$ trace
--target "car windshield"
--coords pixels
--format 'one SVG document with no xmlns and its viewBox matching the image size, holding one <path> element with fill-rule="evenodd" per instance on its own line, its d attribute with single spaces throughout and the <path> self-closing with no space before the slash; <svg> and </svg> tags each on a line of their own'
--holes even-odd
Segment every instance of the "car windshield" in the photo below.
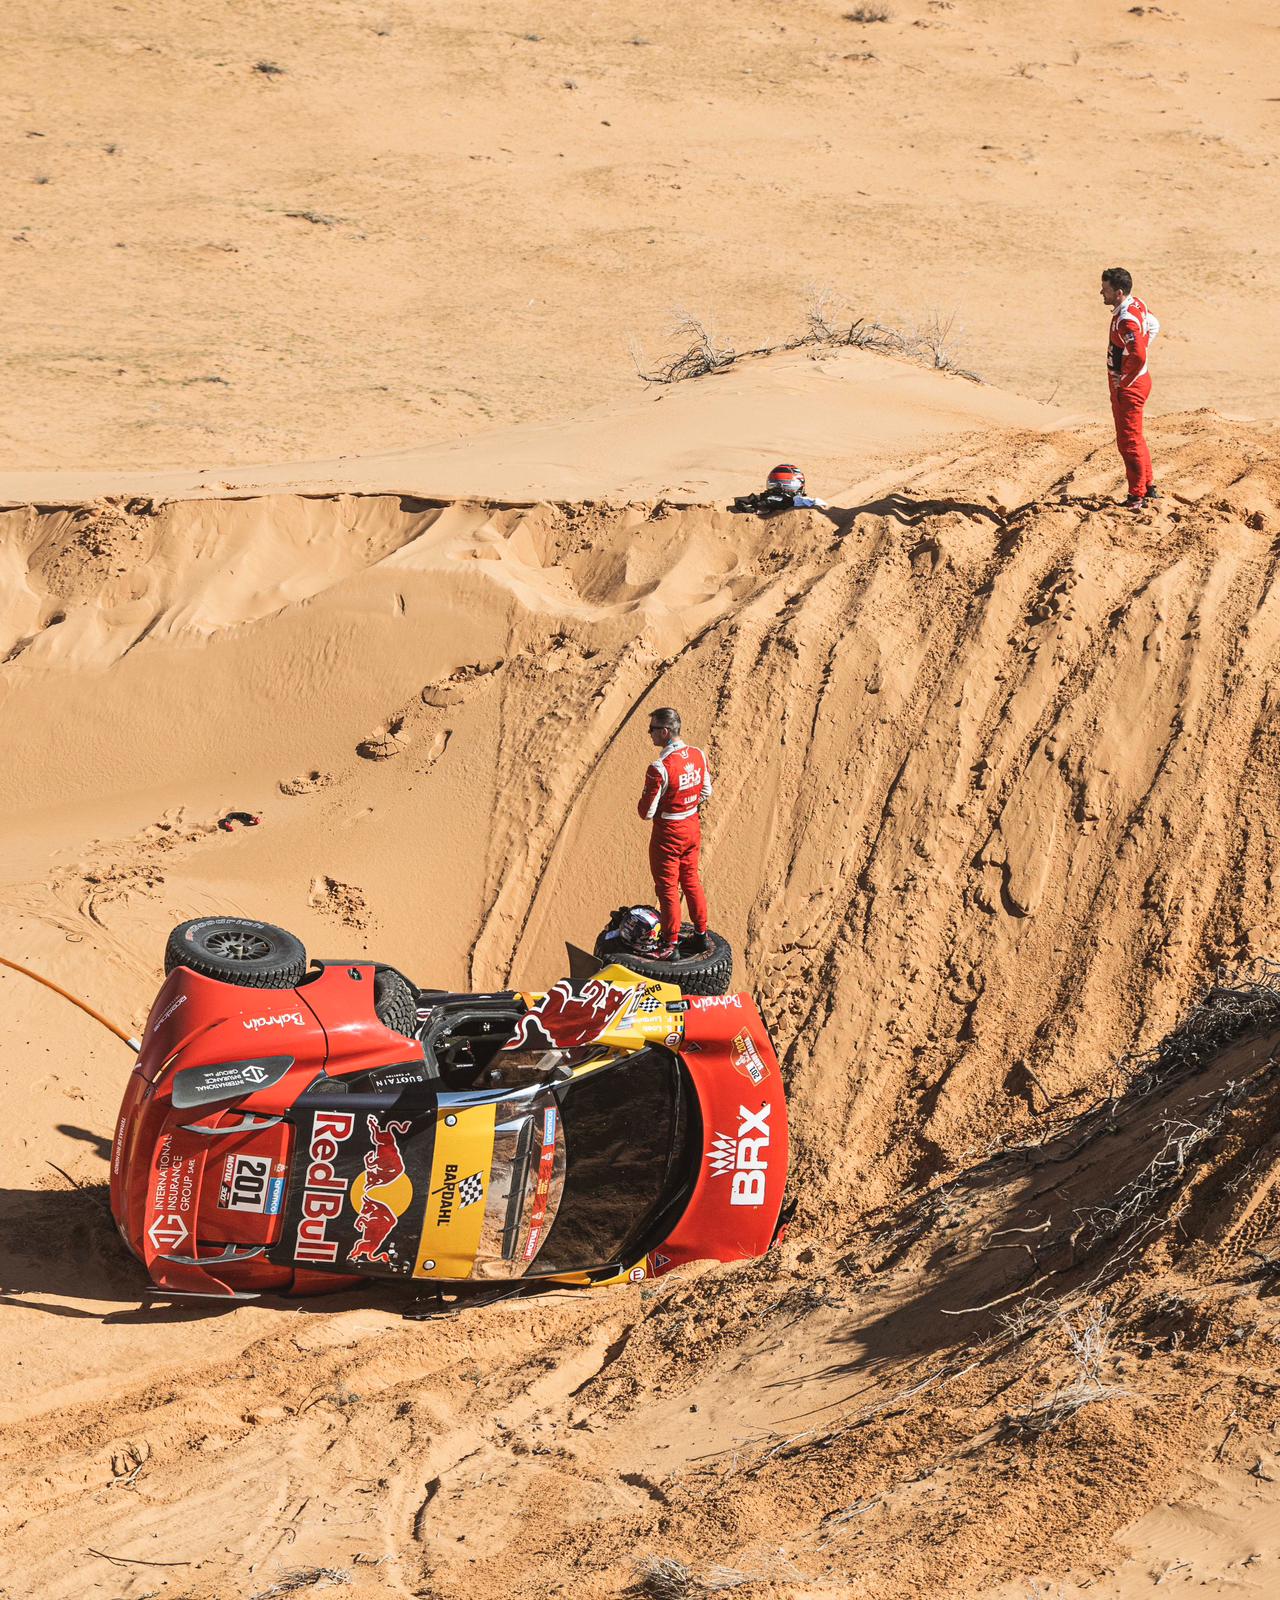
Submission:
<svg viewBox="0 0 1280 1600">
<path fill-rule="evenodd" d="M 536 1259 L 537 1272 L 580 1271 L 616 1262 L 623 1264 L 642 1252 L 642 1240 L 658 1210 L 670 1196 L 674 1179 L 683 1178 L 688 1132 L 687 1096 L 682 1092 L 680 1064 L 672 1054 L 651 1047 L 594 1072 L 584 1073 L 558 1091 L 566 1144 L 566 1174 L 558 1208 Z"/>
<path fill-rule="evenodd" d="M 684 1168 L 689 1118 L 677 1060 L 666 1052 L 647 1049 L 558 1085 L 504 1100 L 498 1107 L 493 1159 L 481 1236 L 473 1270 L 475 1278 L 513 1278 L 527 1274 L 587 1270 L 642 1253 L 636 1245 L 669 1195 L 674 1170 Z"/>
</svg>

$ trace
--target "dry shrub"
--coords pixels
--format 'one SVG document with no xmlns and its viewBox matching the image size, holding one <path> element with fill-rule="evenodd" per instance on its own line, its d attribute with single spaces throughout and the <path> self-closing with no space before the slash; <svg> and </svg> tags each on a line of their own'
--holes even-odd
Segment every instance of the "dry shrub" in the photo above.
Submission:
<svg viewBox="0 0 1280 1600">
<path fill-rule="evenodd" d="M 653 368 L 647 371 L 633 341 L 632 358 L 638 375 L 647 383 L 668 384 L 722 370 L 748 358 L 801 349 L 864 348 L 901 356 L 981 384 L 981 376 L 959 365 L 956 358 L 961 334 L 954 311 L 945 318 L 936 310 L 908 333 L 854 312 L 828 287 L 812 286 L 809 291 L 803 330 L 787 339 L 741 351 L 722 344 L 710 320 L 682 308 L 675 309 L 669 334 L 672 351 Z"/>
</svg>

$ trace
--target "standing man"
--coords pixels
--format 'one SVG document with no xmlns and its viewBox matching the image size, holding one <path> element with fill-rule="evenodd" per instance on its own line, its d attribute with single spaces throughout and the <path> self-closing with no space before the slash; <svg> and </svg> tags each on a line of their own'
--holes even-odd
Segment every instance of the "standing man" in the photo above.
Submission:
<svg viewBox="0 0 1280 1600">
<path fill-rule="evenodd" d="M 1125 268 L 1111 267 L 1102 272 L 1101 298 L 1112 311 L 1107 353 L 1108 378 L 1118 448 L 1125 464 L 1128 492 L 1125 508 L 1137 510 L 1159 495 L 1152 478 L 1152 464 L 1143 429 L 1143 410 L 1152 388 L 1147 362 L 1149 342 L 1159 333 L 1159 322 L 1132 292 L 1132 276 Z"/>
<path fill-rule="evenodd" d="M 708 909 L 699 871 L 701 835 L 699 808 L 713 793 L 704 751 L 685 744 L 680 737 L 681 719 L 676 709 L 665 707 L 650 712 L 649 737 L 659 753 L 647 770 L 638 812 L 642 819 L 653 821 L 649 855 L 662 926 L 662 945 L 655 958 L 668 961 L 676 954 L 681 925 L 680 897 L 682 890 L 699 940 L 695 948 L 699 955 L 707 950 Z"/>
</svg>

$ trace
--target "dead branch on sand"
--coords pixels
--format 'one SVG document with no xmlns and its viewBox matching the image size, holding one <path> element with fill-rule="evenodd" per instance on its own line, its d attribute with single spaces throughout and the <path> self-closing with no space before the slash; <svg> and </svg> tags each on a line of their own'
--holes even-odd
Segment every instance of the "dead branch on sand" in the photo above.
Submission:
<svg viewBox="0 0 1280 1600">
<path fill-rule="evenodd" d="M 956 359 L 960 333 L 954 312 L 945 318 L 936 310 L 910 333 L 855 314 L 841 304 L 831 287 L 811 287 L 802 331 L 786 339 L 741 351 L 720 343 L 713 325 L 705 318 L 684 308 L 675 308 L 668 338 L 672 351 L 654 368 L 647 370 L 634 339 L 630 350 L 637 375 L 648 384 L 669 384 L 718 372 L 746 359 L 802 349 L 864 348 L 898 356 L 982 384 L 980 375 L 959 365 Z"/>
</svg>

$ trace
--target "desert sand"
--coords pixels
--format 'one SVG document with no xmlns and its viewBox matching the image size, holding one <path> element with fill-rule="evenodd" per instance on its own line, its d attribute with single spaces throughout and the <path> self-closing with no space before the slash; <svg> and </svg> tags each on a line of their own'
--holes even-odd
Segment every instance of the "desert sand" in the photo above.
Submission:
<svg viewBox="0 0 1280 1600">
<path fill-rule="evenodd" d="M 649 897 L 637 796 L 650 705 L 678 704 L 718 776 L 703 850 L 714 917 L 771 1024 L 790 1090 L 796 1223 L 764 1261 L 410 1323 L 394 1291 L 217 1308 L 152 1300 L 106 1209 L 107 1154 L 130 1051 L 48 988 L 0 966 L 2 1596 L 249 1600 L 325 1588 L 359 1597 L 855 1596 L 857 1600 L 1079 1600 L 1280 1593 L 1279 994 L 1196 1005 L 1217 976 L 1280 954 L 1280 635 L 1274 92 L 1280 31 L 1267 6 L 915 4 L 859 25 L 839 7 L 559 8 L 158 4 L 114 11 L 15 6 L 5 98 L 0 384 L 0 948 L 136 1033 L 155 993 L 168 928 L 214 909 L 279 921 L 322 957 L 374 954 L 433 986 L 547 984 L 616 903 Z M 738 350 L 790 338 L 824 287 L 856 314 L 907 328 L 955 310 L 978 382 L 870 350 L 811 344 L 664 388 L 635 378 L 627 338 L 658 354 L 671 305 L 700 308 Z M 1103 390 L 1098 268 L 1125 260 L 1166 324 L 1153 359 L 1160 508 L 1126 515 Z M 792 456 L 832 509 L 744 519 L 725 501 Z M 257 830 L 220 832 L 227 809 L 261 813 Z"/>
</svg>

